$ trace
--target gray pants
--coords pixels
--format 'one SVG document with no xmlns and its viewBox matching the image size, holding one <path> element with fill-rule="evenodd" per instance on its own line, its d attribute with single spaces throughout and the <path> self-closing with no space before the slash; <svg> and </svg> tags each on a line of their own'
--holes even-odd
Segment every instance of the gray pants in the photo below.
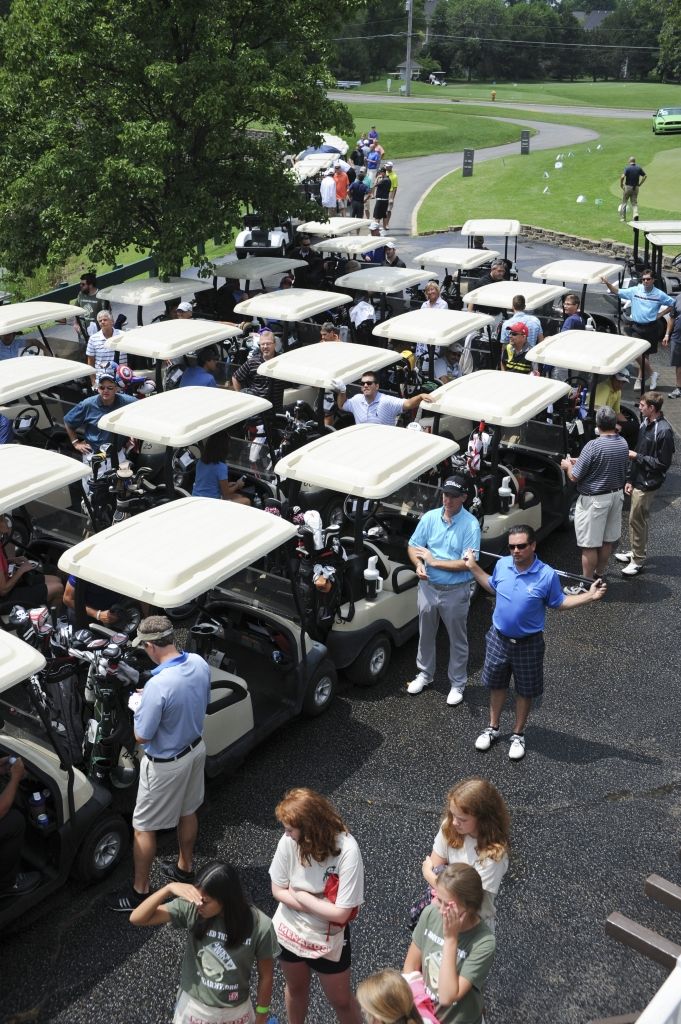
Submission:
<svg viewBox="0 0 681 1024">
<path fill-rule="evenodd" d="M 467 619 L 470 600 L 470 583 L 467 582 L 449 587 L 441 588 L 426 581 L 421 581 L 418 586 L 419 640 L 417 656 L 417 668 L 432 683 L 436 666 L 436 638 L 440 619 L 444 623 L 449 637 L 450 649 L 448 672 L 450 687 L 463 690 L 467 681 L 468 643 L 467 632 Z"/>
</svg>

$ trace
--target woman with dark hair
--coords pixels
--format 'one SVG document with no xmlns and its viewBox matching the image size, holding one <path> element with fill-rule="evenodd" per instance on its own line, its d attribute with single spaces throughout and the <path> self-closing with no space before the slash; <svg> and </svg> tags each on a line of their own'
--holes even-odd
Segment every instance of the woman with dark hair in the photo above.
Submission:
<svg viewBox="0 0 681 1024">
<path fill-rule="evenodd" d="M 361 1009 L 352 991 L 350 978 L 351 950 L 348 924 L 356 915 L 364 897 L 364 868 L 359 848 L 334 806 L 322 795 L 308 788 L 299 788 L 288 791 L 274 812 L 284 830 L 269 870 L 272 882 L 272 895 L 280 902 L 273 921 L 282 950 L 280 960 L 286 983 L 285 999 L 289 1024 L 304 1024 L 309 1002 L 309 992 L 312 970 L 317 974 L 324 993 L 341 1024 L 361 1024 Z"/>
<path fill-rule="evenodd" d="M 226 461 L 228 455 L 230 438 L 225 430 L 207 437 L 202 446 L 202 455 L 196 466 L 195 482 L 192 491 L 192 496 L 209 497 L 233 501 L 238 503 L 251 505 L 250 499 L 238 493 L 244 486 L 243 478 L 230 482 L 228 478 L 229 470 Z"/>
<path fill-rule="evenodd" d="M 169 924 L 188 931 L 173 1024 L 265 1024 L 269 1020 L 275 956 L 280 952 L 271 920 L 247 900 L 237 873 L 233 865 L 215 861 L 206 865 L 198 875 L 195 884 L 172 882 L 153 893 L 130 914 L 131 923 L 138 926 Z M 249 996 L 251 975 L 255 965 L 258 974 L 255 1012 Z M 165 902 L 170 896 L 176 897 L 170 902 Z"/>
</svg>

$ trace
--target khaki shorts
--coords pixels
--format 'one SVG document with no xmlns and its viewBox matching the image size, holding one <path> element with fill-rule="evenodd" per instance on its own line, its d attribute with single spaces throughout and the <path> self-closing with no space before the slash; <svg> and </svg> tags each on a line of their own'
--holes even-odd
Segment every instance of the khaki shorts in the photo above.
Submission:
<svg viewBox="0 0 681 1024">
<path fill-rule="evenodd" d="M 599 548 L 605 543 L 614 543 L 620 539 L 622 510 L 625 494 L 620 490 L 611 493 L 596 495 L 580 495 L 576 504 L 574 520 L 577 545 L 581 548 Z"/>
<path fill-rule="evenodd" d="M 180 818 L 193 813 L 200 807 L 204 797 L 204 768 L 206 756 L 205 744 L 202 740 L 196 747 L 179 760 L 160 763 L 150 761 L 146 756 L 142 759 L 137 799 L 132 822 L 136 831 L 151 831 L 174 828 L 178 823 Z"/>
</svg>

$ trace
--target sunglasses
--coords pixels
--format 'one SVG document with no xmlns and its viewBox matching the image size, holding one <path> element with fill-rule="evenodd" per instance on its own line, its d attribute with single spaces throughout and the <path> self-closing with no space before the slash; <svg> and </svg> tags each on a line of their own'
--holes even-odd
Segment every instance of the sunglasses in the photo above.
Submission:
<svg viewBox="0 0 681 1024">
<path fill-rule="evenodd" d="M 516 544 L 509 543 L 508 547 L 510 551 L 511 550 L 523 550 L 530 546 L 528 541 L 524 543 L 520 543 Z"/>
<path fill-rule="evenodd" d="M 361 387 L 369 387 L 376 386 L 378 382 L 372 381 L 361 381 L 360 383 Z"/>
<path fill-rule="evenodd" d="M 652 277 L 643 277 L 640 279 L 644 282 L 649 282 L 654 280 L 654 278 Z"/>
</svg>

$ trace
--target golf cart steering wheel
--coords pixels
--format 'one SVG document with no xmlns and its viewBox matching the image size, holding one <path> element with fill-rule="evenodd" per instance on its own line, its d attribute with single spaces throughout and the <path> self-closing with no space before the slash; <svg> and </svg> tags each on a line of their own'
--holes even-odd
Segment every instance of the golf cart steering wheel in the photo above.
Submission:
<svg viewBox="0 0 681 1024">
<path fill-rule="evenodd" d="M 36 342 L 28 345 L 21 351 L 20 355 L 21 357 L 28 356 L 40 356 L 42 351 L 40 346 Z"/>
<path fill-rule="evenodd" d="M 12 423 L 12 428 L 16 437 L 20 438 L 28 435 L 37 425 L 39 417 L 39 410 L 29 407 L 20 411 L 15 417 Z"/>
<path fill-rule="evenodd" d="M 579 376 L 571 376 L 565 382 L 573 389 L 582 390 L 582 388 L 586 388 L 588 393 L 589 387 L 589 383 L 586 378 Z"/>
<path fill-rule="evenodd" d="M 360 502 L 362 506 L 363 516 L 365 522 L 372 518 L 377 519 L 376 514 L 379 504 L 378 500 L 358 498 L 352 495 L 347 495 L 344 500 L 343 505 L 343 513 L 347 520 L 354 524 L 356 517 L 357 506 Z"/>
</svg>

